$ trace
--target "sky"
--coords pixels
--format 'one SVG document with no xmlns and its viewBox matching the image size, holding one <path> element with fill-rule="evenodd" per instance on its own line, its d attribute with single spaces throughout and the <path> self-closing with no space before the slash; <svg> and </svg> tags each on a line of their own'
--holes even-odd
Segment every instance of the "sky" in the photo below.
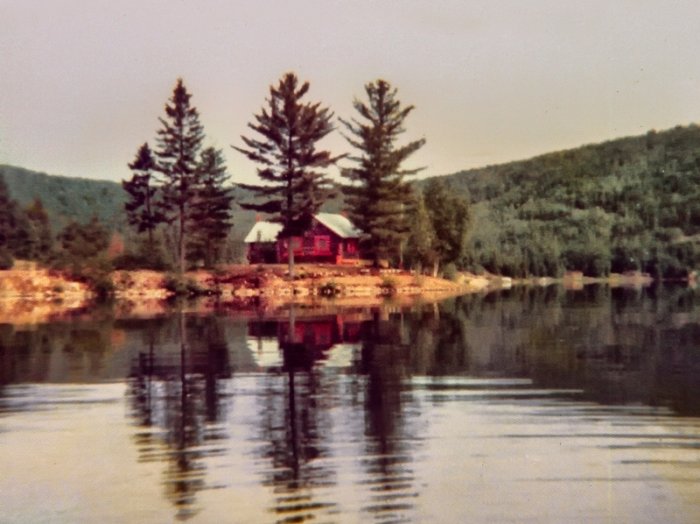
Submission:
<svg viewBox="0 0 700 524">
<path fill-rule="evenodd" d="M 392 83 L 404 105 L 415 105 L 398 144 L 425 137 L 427 144 L 406 162 L 405 168 L 425 167 L 420 176 L 441 175 L 582 145 L 700 121 L 700 3 L 696 0 L 482 0 L 296 0 L 292 2 L 220 0 L 0 0 L 0 162 L 53 174 L 119 181 L 130 176 L 128 166 L 142 142 L 154 142 L 164 106 L 180 76 L 191 94 L 207 136 L 205 145 L 223 149 L 234 182 L 256 182 L 256 167 L 229 146 L 241 144 L 240 135 L 252 135 L 247 125 L 264 104 L 270 87 L 291 70 L 311 85 L 306 100 L 330 107 L 337 117 L 353 118 L 353 99 L 364 99 L 364 86 L 379 77 Z M 337 154 L 351 151 L 338 130 L 319 144 Z"/>
</svg>

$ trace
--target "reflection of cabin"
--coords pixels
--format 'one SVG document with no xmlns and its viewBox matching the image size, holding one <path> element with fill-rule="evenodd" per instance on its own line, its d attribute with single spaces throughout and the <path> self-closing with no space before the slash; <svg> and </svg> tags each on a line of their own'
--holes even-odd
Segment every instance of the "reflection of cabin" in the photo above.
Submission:
<svg viewBox="0 0 700 524">
<path fill-rule="evenodd" d="M 311 228 L 302 236 L 291 238 L 294 254 L 294 260 L 300 262 L 320 262 L 341 264 L 346 261 L 359 261 L 358 243 L 360 232 L 347 218 L 339 214 L 319 213 L 314 216 Z M 284 263 L 288 261 L 287 239 L 277 238 L 282 228 L 281 224 L 263 221 L 258 221 L 244 239 L 247 246 L 247 256 L 250 263 Z"/>
<path fill-rule="evenodd" d="M 297 351 L 303 353 L 302 357 L 311 363 L 325 360 L 330 349 L 337 344 L 350 343 L 358 343 L 360 339 L 361 323 L 354 318 L 345 318 L 340 315 L 325 315 L 316 317 L 297 319 L 294 324 L 294 334 L 290 333 L 290 324 L 289 320 L 273 321 L 253 321 L 248 324 L 248 335 L 253 338 L 266 339 L 276 338 L 279 348 L 291 343 L 295 345 Z"/>
</svg>

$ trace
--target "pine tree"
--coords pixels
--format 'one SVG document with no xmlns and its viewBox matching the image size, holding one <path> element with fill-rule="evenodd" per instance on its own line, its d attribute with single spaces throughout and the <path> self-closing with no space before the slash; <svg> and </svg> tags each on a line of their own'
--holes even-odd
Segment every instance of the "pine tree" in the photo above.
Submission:
<svg viewBox="0 0 700 524">
<path fill-rule="evenodd" d="M 342 175 L 351 182 L 343 187 L 350 218 L 363 233 L 363 247 L 378 266 L 380 260 L 398 252 L 408 233 L 409 227 L 406 218 L 412 198 L 412 190 L 405 177 L 416 174 L 421 169 L 402 169 L 402 163 L 426 143 L 423 138 L 399 147 L 394 143 L 404 131 L 403 123 L 415 106 L 403 107 L 397 97 L 397 90 L 387 82 L 380 79 L 365 86 L 368 103 L 356 99 L 352 104 L 363 120 L 340 120 L 350 134 L 344 137 L 357 151 L 357 155 L 349 157 L 356 166 L 342 169 Z"/>
<path fill-rule="evenodd" d="M 226 173 L 225 161 L 221 150 L 209 147 L 202 152 L 199 170 L 199 187 L 197 197 L 192 207 L 193 237 L 191 244 L 191 248 L 198 258 L 203 258 L 207 267 L 211 267 L 219 258 L 223 241 L 227 238 L 230 230 L 233 225 L 231 208 L 233 200 L 232 187 L 223 187 L 230 177 Z"/>
<path fill-rule="evenodd" d="M 127 215 L 128 223 L 140 233 L 147 232 L 150 247 L 153 247 L 153 231 L 166 220 L 156 196 L 158 189 L 154 182 L 154 172 L 157 166 L 151 150 L 148 143 L 144 143 L 139 149 L 132 163 L 128 164 L 133 173 L 131 180 L 122 180 L 122 186 L 128 195 L 127 200 L 124 205 Z"/>
<path fill-rule="evenodd" d="M 191 96 L 183 84 L 182 79 L 178 79 L 171 98 L 165 108 L 166 118 L 159 118 L 162 128 L 158 130 L 157 168 L 164 180 L 162 186 L 164 207 L 168 220 L 176 224 L 176 249 L 180 272 L 184 273 L 186 266 L 186 247 L 190 234 L 192 205 L 197 197 L 199 182 L 198 160 L 202 142 L 204 137 L 203 128 L 199 121 L 199 112 L 190 103 Z"/>
<path fill-rule="evenodd" d="M 287 238 L 290 278 L 294 277 L 294 253 L 292 247 L 292 238 L 301 234 L 309 228 L 315 215 L 325 200 L 333 194 L 331 183 L 324 171 L 342 157 L 333 157 L 329 151 L 316 149 L 316 144 L 334 129 L 331 121 L 333 114 L 326 108 L 321 108 L 319 103 L 312 104 L 301 100 L 309 90 L 309 82 L 300 84 L 294 73 L 286 73 L 276 87 L 270 86 L 270 96 L 267 100 L 268 108 L 263 108 L 249 127 L 259 134 L 260 138 L 241 137 L 246 147 L 233 147 L 260 165 L 258 175 L 267 185 L 240 185 L 266 200 L 260 204 L 240 204 L 244 208 L 272 214 L 273 220 L 282 224 L 281 238 Z"/>
</svg>

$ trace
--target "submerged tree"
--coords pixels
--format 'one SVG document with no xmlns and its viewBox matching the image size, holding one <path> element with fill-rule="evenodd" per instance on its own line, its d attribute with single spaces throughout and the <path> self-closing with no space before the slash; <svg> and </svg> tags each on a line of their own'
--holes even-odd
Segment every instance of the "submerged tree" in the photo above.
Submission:
<svg viewBox="0 0 700 524">
<path fill-rule="evenodd" d="M 165 107 L 166 117 L 159 119 L 162 127 L 158 132 L 157 167 L 163 178 L 163 203 L 167 220 L 176 224 L 176 247 L 179 272 L 184 273 L 186 266 L 186 248 L 190 233 L 193 206 L 198 194 L 200 172 L 198 162 L 202 142 L 204 137 L 203 128 L 199 121 L 199 112 L 190 103 L 191 95 L 184 86 L 182 79 L 178 79 L 171 98 Z"/>
<path fill-rule="evenodd" d="M 245 208 L 272 214 L 272 220 L 282 224 L 280 237 L 287 240 L 290 279 L 294 277 L 294 255 L 292 238 L 300 235 L 310 227 L 313 217 L 317 213 L 324 201 L 332 195 L 331 184 L 324 170 L 334 164 L 340 157 L 333 157 L 329 151 L 317 149 L 317 143 L 333 130 L 331 119 L 333 115 L 327 108 L 322 108 L 319 103 L 301 102 L 309 89 L 308 81 L 300 85 L 295 73 L 286 73 L 276 87 L 271 86 L 267 104 L 248 126 L 260 136 L 256 138 L 241 137 L 246 147 L 233 147 L 258 165 L 258 176 L 266 185 L 241 185 L 263 199 L 261 204 L 248 203 L 240 205 Z"/>
<path fill-rule="evenodd" d="M 156 197 L 158 189 L 154 182 L 154 171 L 158 168 L 148 143 L 144 143 L 139 149 L 133 162 L 128 165 L 133 173 L 131 180 L 122 180 L 122 186 L 128 195 L 127 200 L 124 205 L 127 215 L 128 222 L 140 233 L 147 232 L 150 247 L 153 248 L 153 234 L 158 225 L 165 221 L 165 217 L 158 205 Z"/>
<path fill-rule="evenodd" d="M 199 170 L 199 185 L 196 199 L 192 206 L 191 216 L 193 221 L 191 250 L 196 258 L 204 259 L 206 266 L 210 266 L 216 262 L 220 255 L 222 243 L 226 239 L 233 224 L 231 207 L 233 200 L 232 188 L 224 186 L 230 177 L 226 173 L 226 167 L 222 151 L 209 146 L 202 152 Z"/>
<path fill-rule="evenodd" d="M 349 134 L 344 137 L 357 151 L 356 156 L 349 156 L 356 166 L 342 169 L 342 175 L 351 182 L 343 187 L 350 218 L 364 234 L 363 244 L 366 251 L 378 266 L 380 260 L 398 252 L 409 231 L 407 212 L 412 201 L 412 190 L 405 177 L 415 174 L 421 169 L 405 169 L 401 167 L 405 160 L 425 144 L 424 138 L 399 147 L 394 143 L 405 130 L 402 124 L 415 106 L 403 107 L 397 97 L 397 90 L 387 82 L 380 79 L 365 86 L 368 103 L 355 99 L 353 106 L 363 120 L 341 120 Z"/>
</svg>

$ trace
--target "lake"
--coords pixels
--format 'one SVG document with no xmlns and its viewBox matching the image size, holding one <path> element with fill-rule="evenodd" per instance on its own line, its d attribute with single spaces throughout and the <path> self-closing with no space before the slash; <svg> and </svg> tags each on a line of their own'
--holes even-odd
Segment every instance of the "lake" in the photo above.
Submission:
<svg viewBox="0 0 700 524">
<path fill-rule="evenodd" d="M 0 324 L 0 523 L 81 522 L 521 522 L 700 522 L 700 291 L 679 287 L 632 289 L 591 286 L 575 291 L 554 287 L 520 288 L 403 308 L 389 304 L 381 308 L 300 307 L 273 311 L 238 311 L 224 308 L 212 314 L 171 311 L 144 317 L 104 307 L 37 324 Z"/>
</svg>

